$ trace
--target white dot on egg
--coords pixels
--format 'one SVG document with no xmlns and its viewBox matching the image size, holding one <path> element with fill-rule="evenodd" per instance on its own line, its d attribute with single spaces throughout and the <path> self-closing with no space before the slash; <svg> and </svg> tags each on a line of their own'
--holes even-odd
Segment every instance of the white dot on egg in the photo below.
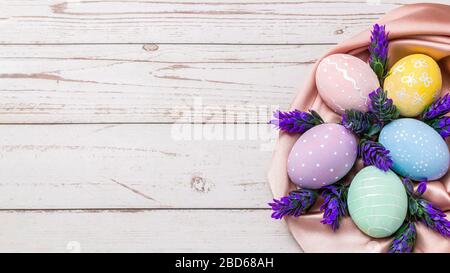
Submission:
<svg viewBox="0 0 450 273">
<path fill-rule="evenodd" d="M 336 175 L 335 179 L 339 179 L 338 175 L 337 177 Z"/>
<path fill-rule="evenodd" d="M 314 178 L 313 177 L 313 181 L 316 181 L 318 179 Z"/>
<path fill-rule="evenodd" d="M 311 155 L 312 155 L 312 151 L 309 151 L 308 154 Z"/>
<path fill-rule="evenodd" d="M 295 171 L 294 167 L 293 169 L 292 167 L 292 171 Z"/>
<path fill-rule="evenodd" d="M 350 154 L 347 152 L 344 154 L 347 156 Z"/>
<path fill-rule="evenodd" d="M 337 155 L 337 152 L 336 151 L 332 154 Z"/>
<path fill-rule="evenodd" d="M 330 137 L 327 135 L 325 135 L 324 138 L 327 139 Z"/>
<path fill-rule="evenodd" d="M 345 163 L 345 167 L 348 167 L 350 165 L 346 164 Z"/>
<path fill-rule="evenodd" d="M 295 156 L 298 156 L 298 153 L 295 153 Z"/>
<path fill-rule="evenodd" d="M 306 143 L 308 141 L 305 139 L 304 138 L 303 143 Z"/>
<path fill-rule="evenodd" d="M 320 164 L 318 163 L 317 162 L 316 167 L 320 167 Z"/>
<path fill-rule="evenodd" d="M 318 136 L 316 135 L 315 133 L 313 136 L 314 138 Z"/>
<path fill-rule="evenodd" d="M 331 167 L 330 172 L 334 172 L 334 169 L 332 168 Z"/>
<path fill-rule="evenodd" d="M 303 167 L 305 167 L 305 164 L 303 163 L 300 165 Z"/>
<path fill-rule="evenodd" d="M 343 143 L 342 139 L 340 142 L 339 140 L 339 144 L 343 144 Z"/>
<path fill-rule="evenodd" d="M 323 148 L 324 148 L 324 144 L 321 144 L 320 147 Z"/>
</svg>

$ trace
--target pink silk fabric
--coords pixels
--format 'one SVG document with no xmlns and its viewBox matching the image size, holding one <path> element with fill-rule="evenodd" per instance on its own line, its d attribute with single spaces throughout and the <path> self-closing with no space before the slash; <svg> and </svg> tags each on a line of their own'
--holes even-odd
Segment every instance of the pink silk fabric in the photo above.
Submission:
<svg viewBox="0 0 450 273">
<path fill-rule="evenodd" d="M 390 44 L 389 56 L 391 64 L 403 57 L 415 53 L 424 53 L 434 58 L 439 63 L 443 76 L 443 89 L 441 95 L 450 92 L 450 6 L 437 4 L 414 4 L 400 7 L 390 12 L 376 23 L 386 25 L 389 32 Z M 305 252 L 387 252 L 389 244 L 393 238 L 374 239 L 367 236 L 358 229 L 349 217 L 344 218 L 339 229 L 334 233 L 328 225 L 321 224 L 322 214 L 319 210 L 321 200 L 308 213 L 297 218 L 285 217 L 287 224 L 293 236 Z M 294 184 L 290 182 L 287 173 L 287 158 L 292 147 L 299 136 L 280 133 L 274 152 L 268 175 L 270 186 L 275 198 L 287 195 L 289 191 L 295 189 Z M 318 111 L 327 122 L 339 122 L 339 116 L 329 109 L 318 94 L 315 83 L 315 72 L 319 60 L 313 68 L 302 89 L 296 96 L 291 104 L 291 109 L 307 110 L 312 109 Z M 417 225 L 418 234 L 416 243 L 415 252 L 450 252 L 450 239 L 445 239 L 435 232 L 427 228 L 422 224 Z M 370 39 L 370 29 L 367 30 L 336 46 L 322 57 L 337 53 L 347 53 L 367 61 L 368 55 L 367 47 Z M 442 180 L 429 182 L 425 198 L 431 201 L 446 212 L 448 220 L 450 212 L 450 177 L 448 173 Z M 362 168 L 361 162 L 357 162 L 347 178 L 350 182 L 356 171 Z M 450 140 L 446 140 L 449 145 Z"/>
</svg>

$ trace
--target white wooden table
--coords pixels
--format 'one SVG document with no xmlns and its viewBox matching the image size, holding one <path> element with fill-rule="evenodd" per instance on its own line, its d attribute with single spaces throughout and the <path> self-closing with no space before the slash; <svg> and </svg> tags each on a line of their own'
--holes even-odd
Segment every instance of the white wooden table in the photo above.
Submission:
<svg viewBox="0 0 450 273">
<path fill-rule="evenodd" d="M 404 0 L 341 1 L 265 0 L 169 0 L 163 1 L 143 0 L 0 0 L 0 251 L 96 252 L 100 251 L 141 252 L 301 252 L 282 222 L 271 220 L 267 203 L 271 198 L 266 178 L 274 133 L 266 123 L 274 107 L 286 109 L 315 60 L 334 44 L 364 29 L 386 12 L 410 1 Z"/>
</svg>

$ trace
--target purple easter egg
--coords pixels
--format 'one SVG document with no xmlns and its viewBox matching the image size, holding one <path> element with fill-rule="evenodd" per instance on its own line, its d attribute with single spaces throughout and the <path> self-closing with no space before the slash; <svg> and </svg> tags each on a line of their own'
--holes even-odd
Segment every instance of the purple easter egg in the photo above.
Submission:
<svg viewBox="0 0 450 273">
<path fill-rule="evenodd" d="M 357 139 L 353 133 L 341 125 L 337 124 L 328 123 L 316 126 L 304 133 L 297 141 L 294 145 L 288 157 L 288 174 L 292 182 L 303 188 L 315 189 L 335 183 L 347 174 L 354 164 L 357 157 Z"/>
</svg>

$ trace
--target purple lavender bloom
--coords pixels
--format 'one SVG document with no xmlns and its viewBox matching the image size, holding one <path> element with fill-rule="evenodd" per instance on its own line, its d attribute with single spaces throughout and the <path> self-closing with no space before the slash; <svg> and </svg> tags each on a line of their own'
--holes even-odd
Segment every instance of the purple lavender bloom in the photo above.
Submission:
<svg viewBox="0 0 450 273">
<path fill-rule="evenodd" d="M 446 93 L 446 95 L 438 99 L 434 102 L 426 109 L 422 115 L 422 119 L 428 121 L 429 121 L 436 118 L 441 117 L 450 112 L 450 95 Z"/>
<path fill-rule="evenodd" d="M 450 117 L 444 116 L 446 117 L 437 118 L 427 123 L 432 127 L 444 138 L 450 136 Z"/>
<path fill-rule="evenodd" d="M 371 33 L 371 37 L 370 44 L 368 49 L 370 54 L 369 63 L 372 69 L 378 77 L 381 83 L 382 83 L 387 74 L 388 50 L 389 42 L 388 37 L 388 33 L 387 33 L 384 25 L 375 24 Z"/>
<path fill-rule="evenodd" d="M 425 181 L 421 181 L 419 184 L 416 192 L 417 196 L 422 196 L 425 192 L 427 188 L 427 180 L 423 180 Z"/>
<path fill-rule="evenodd" d="M 403 178 L 402 181 L 408 194 L 409 195 L 413 197 L 418 197 L 422 196 L 425 192 L 427 188 L 427 179 L 420 181 L 418 186 L 416 192 L 414 192 L 414 186 L 412 182 L 409 178 L 405 177 L 407 178 Z"/>
<path fill-rule="evenodd" d="M 400 114 L 399 111 L 393 103 L 393 101 L 387 97 L 387 92 L 382 89 L 383 88 L 378 88 L 369 94 L 370 101 L 369 108 L 369 112 L 376 122 L 382 125 L 390 121 L 398 118 Z"/>
<path fill-rule="evenodd" d="M 278 200 L 273 198 L 273 203 L 269 203 L 273 211 L 271 217 L 275 219 L 280 219 L 286 216 L 292 216 L 297 217 L 305 213 L 313 206 L 317 199 L 317 192 L 313 190 L 305 189 L 298 189 L 300 190 L 291 191 L 288 196 L 282 198 Z"/>
<path fill-rule="evenodd" d="M 342 125 L 349 130 L 353 131 L 355 134 L 360 135 L 364 133 L 369 129 L 371 125 L 370 123 L 370 119 L 368 114 L 360 111 L 354 110 L 346 110 L 344 114 L 342 116 Z"/>
<path fill-rule="evenodd" d="M 269 121 L 269 124 L 275 124 L 279 129 L 288 133 L 303 133 L 315 126 L 323 123 L 322 119 L 316 111 L 310 110 L 310 113 L 304 112 L 297 110 L 292 111 L 288 112 L 283 112 L 278 110 L 274 112 L 274 116 L 276 119 Z"/>
<path fill-rule="evenodd" d="M 432 203 L 424 199 L 421 199 L 420 196 L 424 194 L 426 190 L 426 180 L 420 182 L 416 192 L 414 192 L 411 180 L 405 177 L 402 181 L 403 181 L 408 193 L 409 218 L 415 221 L 419 221 L 426 225 L 429 228 L 440 233 L 444 237 L 450 238 L 450 221 L 446 220 L 446 215 L 441 209 L 434 207 Z"/>
<path fill-rule="evenodd" d="M 414 187 L 411 180 L 408 178 L 404 178 L 402 179 L 402 183 L 403 183 L 408 194 L 409 195 L 413 195 L 414 193 Z"/>
<path fill-rule="evenodd" d="M 322 190 L 322 197 L 324 197 L 324 201 L 320 207 L 320 210 L 324 212 L 323 214 L 323 218 L 321 221 L 322 224 L 330 225 L 334 232 L 336 230 L 339 228 L 339 218 L 348 215 L 347 203 L 347 199 L 348 187 L 338 183 L 339 184 L 329 185 L 321 188 Z"/>
<path fill-rule="evenodd" d="M 446 218 L 446 214 L 440 209 L 433 206 L 431 202 L 423 199 L 418 199 L 417 202 L 418 207 L 417 212 L 415 216 L 417 220 L 421 221 L 423 223 L 429 228 L 441 234 L 443 237 L 450 238 L 450 222 Z"/>
<path fill-rule="evenodd" d="M 386 149 L 379 143 L 370 140 L 366 140 L 359 144 L 359 148 L 358 151 L 360 158 L 361 156 L 365 165 L 373 165 L 378 168 L 386 172 L 392 166 L 393 162 L 390 155 L 390 151 Z"/>
<path fill-rule="evenodd" d="M 389 253 L 410 253 L 413 251 L 416 239 L 417 234 L 415 226 L 413 222 L 406 221 L 400 228 L 396 233 L 394 236 L 394 240 L 391 243 L 389 247 Z"/>
</svg>

